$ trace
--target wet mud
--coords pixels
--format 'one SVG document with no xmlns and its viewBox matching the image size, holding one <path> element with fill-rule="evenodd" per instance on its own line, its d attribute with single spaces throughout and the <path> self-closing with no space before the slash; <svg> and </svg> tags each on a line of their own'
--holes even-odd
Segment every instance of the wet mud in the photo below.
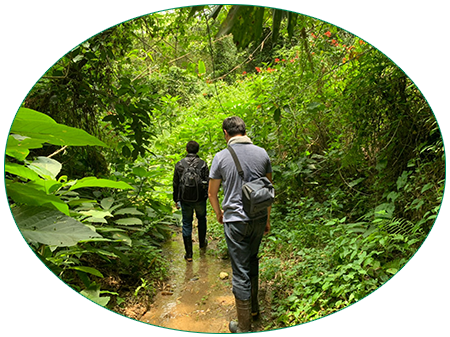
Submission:
<svg viewBox="0 0 450 337">
<path fill-rule="evenodd" d="M 214 251 L 216 247 L 215 242 L 210 242 L 205 251 L 199 249 L 198 240 L 193 242 L 194 249 L 193 262 L 184 261 L 184 249 L 182 238 L 181 229 L 177 228 L 173 236 L 163 247 L 163 253 L 169 262 L 169 280 L 165 287 L 157 293 L 148 311 L 139 320 L 153 325 L 184 331 L 216 333 L 228 333 L 228 322 L 236 317 L 231 281 L 231 266 L 229 260 L 222 260 Z"/>
</svg>

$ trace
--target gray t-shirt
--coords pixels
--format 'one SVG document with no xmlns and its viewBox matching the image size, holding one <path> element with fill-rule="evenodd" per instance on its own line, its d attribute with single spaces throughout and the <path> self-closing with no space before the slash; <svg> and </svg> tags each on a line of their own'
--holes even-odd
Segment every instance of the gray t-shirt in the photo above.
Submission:
<svg viewBox="0 0 450 337">
<path fill-rule="evenodd" d="M 212 179 L 221 179 L 224 192 L 224 198 L 222 204 L 222 208 L 224 212 L 223 222 L 248 221 L 249 217 L 245 213 L 243 209 L 242 198 L 242 186 L 244 182 L 239 175 L 234 161 L 228 149 L 224 149 L 216 154 L 212 163 L 209 176 Z M 251 181 L 264 176 L 268 173 L 272 173 L 272 169 L 269 157 L 266 151 L 262 148 L 250 143 L 237 143 L 231 145 L 235 151 L 244 172 L 245 181 Z"/>
</svg>

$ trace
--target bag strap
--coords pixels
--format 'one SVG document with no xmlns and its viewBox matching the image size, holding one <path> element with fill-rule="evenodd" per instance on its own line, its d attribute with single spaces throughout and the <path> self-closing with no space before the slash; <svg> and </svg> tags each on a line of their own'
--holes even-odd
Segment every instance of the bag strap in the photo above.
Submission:
<svg viewBox="0 0 450 337">
<path fill-rule="evenodd" d="M 238 173 L 245 182 L 244 176 L 244 173 L 241 166 L 237 156 L 234 150 L 231 146 L 228 146 L 227 148 L 231 154 L 237 168 L 238 172 Z"/>
</svg>

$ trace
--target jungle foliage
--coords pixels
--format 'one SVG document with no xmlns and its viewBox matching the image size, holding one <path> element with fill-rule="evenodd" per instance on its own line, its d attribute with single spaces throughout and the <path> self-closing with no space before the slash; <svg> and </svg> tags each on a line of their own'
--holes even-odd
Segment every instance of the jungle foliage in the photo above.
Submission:
<svg viewBox="0 0 450 337">
<path fill-rule="evenodd" d="M 438 125 L 424 97 L 408 76 L 386 56 L 361 39 L 330 24 L 298 14 L 268 8 L 220 5 L 185 8 L 157 13 L 117 25 L 84 42 L 62 57 L 39 81 L 27 97 L 13 124 L 7 145 L 6 185 L 12 211 L 20 230 L 40 259 L 65 282 L 102 305 L 120 305 L 121 299 L 116 288 L 104 280 L 115 273 L 123 276 L 134 289 L 163 277 L 166 266 L 158 248 L 180 217 L 171 206 L 171 180 L 175 163 L 183 157 L 185 144 L 192 138 L 201 144 L 200 156 L 210 163 L 215 153 L 225 146 L 220 126 L 224 117 L 235 115 L 242 117 L 248 126 L 248 134 L 256 144 L 267 149 L 273 164 L 276 201 L 272 213 L 272 231 L 263 241 L 260 276 L 271 296 L 270 319 L 267 329 L 298 324 L 327 315 L 361 299 L 385 283 L 413 256 L 431 229 L 440 207 L 444 185 L 444 148 Z M 217 224 L 210 220 L 211 231 L 218 237 Z"/>
</svg>

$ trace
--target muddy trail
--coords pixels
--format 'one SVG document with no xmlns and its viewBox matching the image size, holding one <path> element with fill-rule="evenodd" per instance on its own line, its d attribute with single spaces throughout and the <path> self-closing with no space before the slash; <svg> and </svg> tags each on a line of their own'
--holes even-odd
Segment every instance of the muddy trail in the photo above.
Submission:
<svg viewBox="0 0 450 337">
<path fill-rule="evenodd" d="M 165 287 L 158 292 L 154 299 L 149 311 L 141 317 L 140 321 L 163 327 L 180 330 L 199 332 L 228 332 L 228 321 L 235 316 L 234 299 L 231 289 L 231 266 L 229 260 L 224 260 L 214 255 L 215 243 L 210 241 L 205 251 L 199 249 L 195 236 L 193 232 L 193 249 L 194 253 L 192 262 L 185 262 L 184 257 L 184 248 L 182 240 L 181 228 L 178 227 L 172 237 L 163 245 L 163 255 L 169 263 L 169 276 Z M 225 273 L 230 276 L 222 279 L 220 273 Z"/>
<path fill-rule="evenodd" d="M 210 241 L 205 251 L 199 249 L 196 233 L 193 232 L 193 262 L 184 261 L 184 248 L 182 240 L 181 228 L 177 227 L 174 234 L 163 246 L 163 255 L 169 261 L 168 280 L 163 288 L 156 294 L 149 309 L 139 320 L 154 325 L 179 330 L 195 332 L 220 333 L 229 333 L 228 326 L 229 321 L 236 318 L 236 312 L 232 290 L 231 280 L 232 274 L 230 260 L 219 258 L 215 251 L 218 244 L 214 241 Z M 255 331 L 261 330 L 261 322 L 255 322 Z"/>
</svg>

